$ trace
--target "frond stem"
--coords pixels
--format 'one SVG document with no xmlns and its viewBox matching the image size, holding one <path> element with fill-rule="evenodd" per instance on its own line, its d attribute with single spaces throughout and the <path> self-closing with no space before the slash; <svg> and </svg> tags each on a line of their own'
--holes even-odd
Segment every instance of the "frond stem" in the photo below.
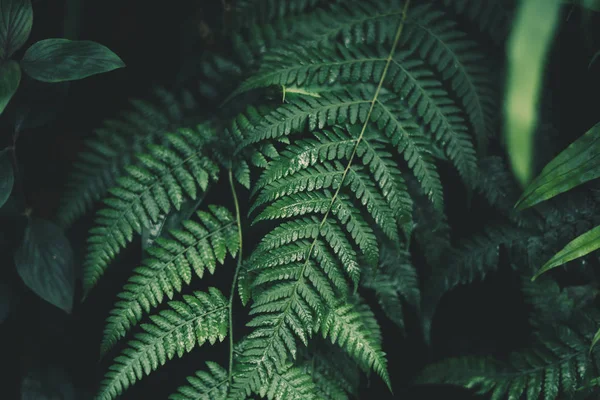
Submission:
<svg viewBox="0 0 600 400">
<path fill-rule="evenodd" d="M 236 220 L 238 231 L 239 250 L 237 264 L 231 286 L 231 290 L 229 296 L 228 313 L 229 311 L 229 353 L 228 376 L 228 392 L 230 389 L 232 384 L 233 368 L 233 352 L 234 348 L 233 333 L 233 301 L 235 294 L 235 288 L 238 276 L 242 263 L 242 255 L 243 239 L 241 223 L 241 217 L 238 198 L 236 193 L 232 170 L 229 168 L 229 181 L 233 197 L 236 215 Z"/>
</svg>

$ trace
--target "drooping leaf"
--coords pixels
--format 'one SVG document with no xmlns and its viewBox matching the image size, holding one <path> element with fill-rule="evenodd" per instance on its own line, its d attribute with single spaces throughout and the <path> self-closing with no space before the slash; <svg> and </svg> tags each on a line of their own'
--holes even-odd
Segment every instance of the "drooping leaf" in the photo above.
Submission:
<svg viewBox="0 0 600 400">
<path fill-rule="evenodd" d="M 545 166 L 541 173 L 527 188 L 515 206 L 519 209 L 527 208 L 567 191 L 590 180 L 600 177 L 600 123 L 598 123 L 582 136 L 571 144 Z"/>
<path fill-rule="evenodd" d="M 70 313 L 72 308 L 74 292 L 74 279 L 73 256 L 69 242 L 60 228 L 52 222 L 41 219 L 32 218 L 26 228 L 22 244 L 16 251 L 14 257 L 17 271 L 24 283 L 40 297 L 50 303 Z"/>
<path fill-rule="evenodd" d="M 25 72 L 34 79 L 46 82 L 57 82 L 77 80 L 125 67 L 124 62 L 114 53 L 103 45 L 90 41 L 73 41 L 66 39 L 44 39 L 31 46 L 25 54 L 21 64 Z"/>
<path fill-rule="evenodd" d="M 581 235 L 566 245 L 561 251 L 556 254 L 547 262 L 540 269 L 532 279 L 535 279 L 545 272 L 578 258 L 586 255 L 600 248 L 600 226 L 599 226 Z"/>
<path fill-rule="evenodd" d="M 22 47 L 29 37 L 31 31 L 33 20 L 33 12 L 30 0 L 0 0 L 0 59 L 7 59 L 11 57 L 13 53 Z"/>
<path fill-rule="evenodd" d="M 505 104 L 506 122 L 506 137 L 508 148 L 508 152 L 512 168 L 519 182 L 524 186 L 531 180 L 533 151 L 533 136 L 537 120 L 537 107 L 539 94 L 544 71 L 545 60 L 553 39 L 554 33 L 559 22 L 560 0 L 522 0 L 507 49 L 509 65 Z"/>
<path fill-rule="evenodd" d="M 0 64 L 0 116 L 18 89 L 21 78 L 21 70 L 19 64 L 12 60 L 7 61 L 7 62 Z"/>
<path fill-rule="evenodd" d="M 11 159 L 11 155 L 10 150 L 6 149 L 0 152 L 0 208 L 4 205 L 10 196 L 13 188 L 14 182 L 14 174 L 13 167 Z"/>
</svg>

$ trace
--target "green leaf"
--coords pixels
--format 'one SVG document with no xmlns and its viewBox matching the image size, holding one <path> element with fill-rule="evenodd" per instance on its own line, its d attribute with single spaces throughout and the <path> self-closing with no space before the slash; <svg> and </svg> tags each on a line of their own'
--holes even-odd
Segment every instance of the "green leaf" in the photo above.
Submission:
<svg viewBox="0 0 600 400">
<path fill-rule="evenodd" d="M 22 47 L 29 37 L 31 31 L 33 20 L 33 12 L 30 0 L 0 0 L 0 58 L 7 59 L 11 57 L 13 53 Z"/>
<path fill-rule="evenodd" d="M 506 124 L 506 137 L 508 148 L 508 152 L 512 168 L 519 182 L 524 186 L 530 181 L 532 172 L 533 144 L 533 138 L 537 121 L 537 106 L 544 70 L 546 56 L 551 46 L 552 40 L 559 21 L 559 13 L 561 4 L 559 0 L 523 0 L 521 4 L 507 48 L 509 65 L 505 104 Z"/>
<path fill-rule="evenodd" d="M 600 177 L 600 123 L 598 123 L 564 150 L 544 167 L 541 173 L 527 188 L 515 206 L 519 209 L 525 209 L 573 188 L 590 180 Z"/>
<path fill-rule="evenodd" d="M 125 66 L 124 62 L 115 54 L 105 46 L 91 41 L 71 41 L 67 39 L 46 39 L 32 45 L 25 54 L 21 64 L 26 73 L 34 79 L 45 82 L 57 82 L 79 80 L 97 74 L 108 72 Z"/>
<path fill-rule="evenodd" d="M 21 70 L 17 62 L 10 60 L 0 65 L 0 116 L 16 92 L 19 86 L 21 78 Z"/>
<path fill-rule="evenodd" d="M 17 271 L 24 283 L 40 297 L 50 303 L 70 313 L 72 308 L 74 292 L 74 279 L 73 256 L 69 242 L 59 227 L 50 221 L 35 218 L 30 220 L 25 232 L 22 244 L 15 252 L 14 258 Z"/>
<path fill-rule="evenodd" d="M 180 210 L 174 210 L 167 214 L 161 214 L 156 223 L 152 223 L 148 228 L 144 227 L 142 230 L 142 250 L 145 251 L 153 245 L 157 238 L 161 236 L 163 232 L 171 230 L 180 227 L 181 223 L 191 218 L 194 212 L 198 207 L 204 198 L 204 195 L 200 195 L 197 200 L 193 201 L 189 200 L 183 203 Z"/>
<path fill-rule="evenodd" d="M 7 148 L 0 153 L 0 208 L 4 205 L 10 196 L 13 188 L 14 182 L 14 175 L 13 166 L 10 157 L 10 152 Z"/>
<path fill-rule="evenodd" d="M 600 248 L 600 225 L 583 234 L 567 244 L 563 249 L 556 254 L 547 262 L 540 269 L 532 279 L 533 280 L 549 270 L 550 270 L 573 260 L 586 255 Z"/>
</svg>

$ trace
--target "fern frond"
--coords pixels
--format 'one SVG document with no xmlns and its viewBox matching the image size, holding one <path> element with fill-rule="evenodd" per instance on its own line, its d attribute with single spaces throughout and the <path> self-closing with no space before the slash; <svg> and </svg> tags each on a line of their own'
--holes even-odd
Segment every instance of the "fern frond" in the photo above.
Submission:
<svg viewBox="0 0 600 400">
<path fill-rule="evenodd" d="M 193 274 L 201 278 L 206 270 L 213 275 L 217 265 L 223 263 L 228 253 L 234 258 L 239 249 L 239 240 L 234 218 L 228 210 L 223 207 L 210 205 L 207 211 L 198 211 L 196 214 L 198 221 L 188 220 L 182 222 L 182 228 L 169 231 L 169 238 L 159 237 L 153 246 L 147 249 L 148 257 L 144 259 L 142 266 L 135 268 L 132 276 L 119 295 L 119 299 L 107 320 L 101 347 L 101 354 L 105 353 L 122 337 L 141 320 L 144 314 L 161 304 L 165 296 L 172 300 L 174 294 L 180 292 L 184 286 L 190 284 Z"/>
<path fill-rule="evenodd" d="M 444 82 L 448 82 L 458 97 L 468 117 L 480 147 L 485 148 L 487 141 L 493 134 L 493 121 L 497 106 L 497 89 L 490 79 L 490 69 L 486 67 L 485 54 L 481 52 L 476 43 L 467 39 L 466 34 L 459 30 L 456 23 L 447 18 L 443 12 L 435 9 L 428 4 L 420 7 L 413 9 L 402 44 L 429 64 L 442 78 Z"/>
<path fill-rule="evenodd" d="M 510 31 L 512 20 L 512 8 L 515 2 L 511 0 L 444 0 L 444 4 L 455 9 L 458 13 L 466 15 L 469 19 L 477 23 L 481 31 L 490 34 L 493 40 L 498 44 L 505 41 Z"/>
<path fill-rule="evenodd" d="M 197 371 L 194 375 L 187 377 L 188 385 L 179 387 L 176 393 L 169 396 L 169 400 L 225 400 L 229 391 L 228 382 L 228 372 L 218 364 L 214 362 L 209 361 L 205 363 L 207 364 L 208 372 L 201 370 Z"/>
<path fill-rule="evenodd" d="M 240 136 L 248 138 L 245 143 L 253 143 L 268 139 L 275 139 L 303 130 L 307 124 L 310 131 L 326 126 L 348 122 L 352 124 L 365 121 L 370 102 L 366 90 L 358 94 L 349 92 L 339 93 L 322 93 L 320 98 L 299 96 L 268 114 L 258 125 L 247 128 Z M 401 100 L 394 96 L 388 96 L 383 100 L 378 100 L 374 105 L 374 110 L 371 118 L 403 156 L 422 186 L 424 191 L 437 206 L 441 208 L 442 198 L 441 182 L 430 153 L 428 139 L 416 123 L 398 104 Z M 471 175 L 476 165 L 472 146 L 456 149 L 453 143 L 451 153 L 457 164 L 466 174 Z"/>
<path fill-rule="evenodd" d="M 388 247 L 383 247 L 381 252 L 379 266 L 374 269 L 367 268 L 361 285 L 374 291 L 382 309 L 389 319 L 393 322 L 404 332 L 404 312 L 403 301 L 405 301 L 417 310 L 420 308 L 421 299 L 420 286 L 416 270 L 410 261 L 410 253 L 404 250 L 398 249 L 392 249 Z"/>
<path fill-rule="evenodd" d="M 324 316 L 320 326 L 320 331 L 324 339 L 328 339 L 342 348 L 360 365 L 367 371 L 374 370 L 391 389 L 391 384 L 387 370 L 387 361 L 384 353 L 381 349 L 381 332 L 372 312 L 366 304 L 360 304 L 343 303 L 330 309 Z"/>
<path fill-rule="evenodd" d="M 446 360 L 428 367 L 422 372 L 418 381 L 424 383 L 441 383 L 458 385 L 475 390 L 479 394 L 491 394 L 492 399 L 516 399 L 537 400 L 541 398 L 552 400 L 570 398 L 587 378 L 589 374 L 595 373 L 599 365 L 599 353 L 595 351 L 588 355 L 590 343 L 596 326 L 600 321 L 597 314 L 593 312 L 593 317 L 582 317 L 574 327 L 560 326 L 555 332 L 541 335 L 533 349 L 512 353 L 507 363 L 502 363 L 488 358 L 468 357 Z"/>
<path fill-rule="evenodd" d="M 227 398 L 233 400 L 245 400 L 251 393 L 255 393 L 264 398 L 271 400 L 318 400 L 314 383 L 310 375 L 306 374 L 303 370 L 290 364 L 286 364 L 278 368 L 277 373 L 275 373 L 268 379 L 264 376 L 257 375 L 257 369 L 243 365 L 241 366 L 248 369 L 237 369 L 235 377 L 239 377 L 232 386 L 232 391 Z"/>
<path fill-rule="evenodd" d="M 350 396 L 355 397 L 358 395 L 358 390 L 360 379 L 360 370 L 350 357 L 342 350 L 336 347 L 319 343 L 317 346 L 301 349 L 299 359 L 303 361 L 299 362 L 299 367 L 307 374 L 311 376 L 315 384 L 318 397 L 324 400 L 350 400 Z"/>
<path fill-rule="evenodd" d="M 81 152 L 75 164 L 56 216 L 57 220 L 62 226 L 67 227 L 91 208 L 95 202 L 101 199 L 124 171 L 124 167 L 134 162 L 134 155 L 142 150 L 150 143 L 160 142 L 160 135 L 177 128 L 184 127 L 192 122 L 193 112 L 198 104 L 189 92 L 183 91 L 178 97 L 163 89 L 155 89 L 157 103 L 138 100 L 131 100 L 133 109 L 123 114 L 120 119 L 104 121 L 104 127 L 95 131 L 95 137 L 86 142 L 87 150 Z"/>
<path fill-rule="evenodd" d="M 179 209 L 185 198 L 195 199 L 199 189 L 204 191 L 211 180 L 217 180 L 218 168 L 208 157 L 203 155 L 206 142 L 211 133 L 210 129 L 198 128 L 198 130 L 180 129 L 178 133 L 164 135 L 169 146 L 149 145 L 146 153 L 139 154 L 140 166 L 127 166 L 128 174 L 118 179 L 118 186 L 110 190 L 112 196 L 105 200 L 107 207 L 99 211 L 96 226 L 90 231 L 91 236 L 88 240 L 89 246 L 84 265 L 84 289 L 86 293 L 94 286 L 107 267 L 109 263 L 133 238 L 134 232 L 141 233 L 142 227 L 147 227 L 159 217 L 160 213 L 168 213 L 172 208 Z"/>
<path fill-rule="evenodd" d="M 98 394 L 97 399 L 114 399 L 132 385 L 176 356 L 180 358 L 194 348 L 201 345 L 207 341 L 211 344 L 224 339 L 227 333 L 228 323 L 228 301 L 216 288 L 209 288 L 208 293 L 196 292 L 192 295 L 184 295 L 184 302 L 172 301 L 168 303 L 170 310 L 161 311 L 156 315 L 150 317 L 152 324 L 143 324 L 141 328 L 145 331 L 136 335 L 134 340 L 130 341 L 127 347 L 109 368 Z"/>
<path fill-rule="evenodd" d="M 439 300 L 449 291 L 458 285 L 471 283 L 476 280 L 483 279 L 488 273 L 497 270 L 501 246 L 508 246 L 515 242 L 528 238 L 532 234 L 528 231 L 501 225 L 487 228 L 483 234 L 477 235 L 463 243 L 459 248 L 455 249 L 448 255 L 449 261 L 434 268 L 431 280 L 426 284 L 423 296 L 425 300 L 423 307 L 423 321 L 426 340 L 429 340 L 432 319 Z"/>
</svg>

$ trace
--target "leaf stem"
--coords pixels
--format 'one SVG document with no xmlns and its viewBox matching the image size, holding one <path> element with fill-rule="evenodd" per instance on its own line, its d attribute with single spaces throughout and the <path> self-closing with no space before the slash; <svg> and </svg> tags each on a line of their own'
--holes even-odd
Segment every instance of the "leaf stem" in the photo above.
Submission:
<svg viewBox="0 0 600 400">
<path fill-rule="evenodd" d="M 233 371 L 233 352 L 234 348 L 233 331 L 233 301 L 235 294 L 235 288 L 240 268 L 241 268 L 243 256 L 242 255 L 243 240 L 241 224 L 241 218 L 239 204 L 234 182 L 232 170 L 229 168 L 229 180 L 235 207 L 236 219 L 238 230 L 239 251 L 238 255 L 237 264 L 231 286 L 231 290 L 229 296 L 229 303 L 228 307 L 229 315 L 229 353 L 228 376 L 228 391 L 231 390 Z"/>
</svg>

